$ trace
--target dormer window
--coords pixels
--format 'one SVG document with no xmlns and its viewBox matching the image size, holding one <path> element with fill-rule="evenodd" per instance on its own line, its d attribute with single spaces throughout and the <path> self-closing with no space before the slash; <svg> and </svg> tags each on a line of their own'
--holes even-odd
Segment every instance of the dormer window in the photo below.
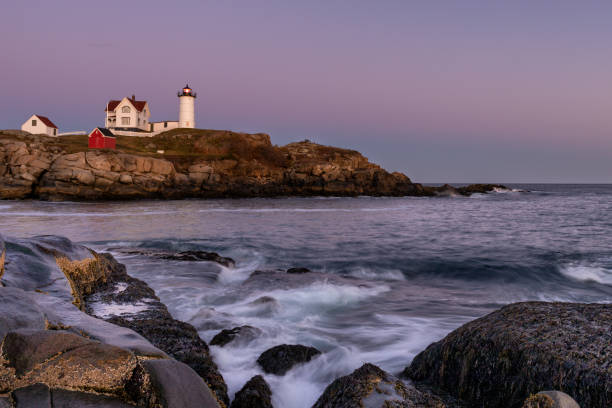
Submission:
<svg viewBox="0 0 612 408">
<path fill-rule="evenodd" d="M 130 113 L 131 111 L 131 110 L 129 106 L 125 106 L 123 107 L 122 108 L 122 113 Z"/>
</svg>

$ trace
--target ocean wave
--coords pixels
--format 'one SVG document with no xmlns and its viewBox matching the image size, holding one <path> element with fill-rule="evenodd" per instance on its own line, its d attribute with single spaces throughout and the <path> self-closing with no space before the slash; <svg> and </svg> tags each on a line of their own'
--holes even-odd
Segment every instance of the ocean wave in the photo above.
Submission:
<svg viewBox="0 0 612 408">
<path fill-rule="evenodd" d="M 382 280 L 397 281 L 401 281 L 405 280 L 405 276 L 400 270 L 394 269 L 375 269 L 361 268 L 357 268 L 353 270 L 347 274 L 352 277 L 369 280 Z"/>
<path fill-rule="evenodd" d="M 580 281 L 590 281 L 608 285 L 612 285 L 612 270 L 599 266 L 575 264 L 571 264 L 561 267 L 560 270 L 561 274 L 572 279 Z"/>
</svg>

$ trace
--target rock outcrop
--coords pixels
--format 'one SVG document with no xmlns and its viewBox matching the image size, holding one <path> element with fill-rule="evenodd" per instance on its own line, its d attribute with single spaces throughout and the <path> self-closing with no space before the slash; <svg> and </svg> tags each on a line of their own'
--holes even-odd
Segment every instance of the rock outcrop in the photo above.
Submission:
<svg viewBox="0 0 612 408">
<path fill-rule="evenodd" d="M 258 375 L 251 378 L 244 386 L 241 390 L 237 392 L 230 408 L 273 408 L 271 400 L 272 393 L 267 383 L 262 376 Z"/>
<path fill-rule="evenodd" d="M 312 408 L 385 408 L 389 407 L 400 408 L 443 408 L 447 406 L 437 397 L 408 385 L 372 364 L 365 364 L 349 375 L 338 378 L 329 385 Z"/>
<path fill-rule="evenodd" d="M 86 136 L 54 138 L 39 135 L 20 135 L 0 133 L 0 199 L 35 198 L 49 200 L 81 200 L 208 197 L 309 196 L 318 195 L 351 196 L 365 195 L 382 196 L 431 196 L 451 192 L 468 195 L 473 192 L 490 191 L 494 186 L 455 189 L 426 187 L 414 183 L 402 173 L 390 173 L 370 162 L 356 151 L 324 146 L 306 141 L 279 147 L 272 145 L 268 135 L 181 129 L 158 135 L 152 138 L 127 138 L 122 149 L 122 137 L 118 138 L 119 150 L 88 150 Z M 163 147 L 167 154 L 162 156 L 156 153 L 158 147 Z"/>
<path fill-rule="evenodd" d="M 570 395 L 584 408 L 612 406 L 612 329 L 612 304 L 587 304 L 527 302 L 509 305 L 484 317 L 464 325 L 416 356 L 403 373 L 415 381 L 421 381 L 443 390 L 471 404 L 510 408 L 521 407 L 525 399 L 541 390 L 558 389 Z"/>
<path fill-rule="evenodd" d="M 136 405 L 142 407 L 203 407 L 218 408 L 228 406 L 227 386 L 208 352 L 208 347 L 192 326 L 174 319 L 149 287 L 143 282 L 129 277 L 124 267 L 107 254 L 100 254 L 59 237 L 43 236 L 25 240 L 12 240 L 0 291 L 0 395 L 8 393 L 11 406 L 88 406 L 119 407 Z"/>
<path fill-rule="evenodd" d="M 257 362 L 262 368 L 264 372 L 279 375 L 283 375 L 297 364 L 309 362 L 313 358 L 322 353 L 315 348 L 301 345 L 289 345 L 283 344 L 269 349 L 262 353 L 258 359 Z"/>
<path fill-rule="evenodd" d="M 210 342 L 210 346 L 211 345 L 222 347 L 230 343 L 235 343 L 243 345 L 253 340 L 262 334 L 262 331 L 260 329 L 250 326 L 246 325 L 244 326 L 236 327 L 232 329 L 225 329 L 220 332 L 213 337 Z"/>
</svg>

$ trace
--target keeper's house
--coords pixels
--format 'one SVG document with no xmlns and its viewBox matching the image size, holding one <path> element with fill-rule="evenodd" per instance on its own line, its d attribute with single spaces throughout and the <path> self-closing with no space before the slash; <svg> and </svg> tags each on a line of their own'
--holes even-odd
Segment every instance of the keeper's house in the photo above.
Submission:
<svg viewBox="0 0 612 408">
<path fill-rule="evenodd" d="M 26 131 L 33 134 L 45 134 L 49 136 L 58 136 L 58 128 L 51 120 L 44 116 L 35 114 L 33 115 L 21 125 L 21 130 Z"/>
<path fill-rule="evenodd" d="M 91 149 L 116 149 L 116 138 L 110 130 L 106 128 L 97 127 L 89 134 L 88 139 L 88 147 Z"/>
</svg>

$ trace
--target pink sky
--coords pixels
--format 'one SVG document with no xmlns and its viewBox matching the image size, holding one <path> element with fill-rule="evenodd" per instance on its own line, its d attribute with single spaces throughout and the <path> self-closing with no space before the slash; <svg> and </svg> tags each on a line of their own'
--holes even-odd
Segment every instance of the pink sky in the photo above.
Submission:
<svg viewBox="0 0 612 408">
<path fill-rule="evenodd" d="M 3 54 L 0 101 L 0 128 L 18 128 L 31 113 L 47 114 L 63 131 L 88 130 L 103 123 L 106 100 L 133 94 L 150 102 L 153 121 L 178 118 L 176 91 L 187 82 L 198 92 L 196 115 L 198 127 L 267 132 L 277 144 L 308 138 L 317 142 L 355 148 L 390 170 L 399 170 L 420 181 L 612 182 L 612 51 L 611 2 L 487 2 L 323 1 L 301 2 L 273 1 L 115 1 L 98 2 L 26 0 L 3 5 L 3 22 L 0 26 L 0 48 Z"/>
</svg>

